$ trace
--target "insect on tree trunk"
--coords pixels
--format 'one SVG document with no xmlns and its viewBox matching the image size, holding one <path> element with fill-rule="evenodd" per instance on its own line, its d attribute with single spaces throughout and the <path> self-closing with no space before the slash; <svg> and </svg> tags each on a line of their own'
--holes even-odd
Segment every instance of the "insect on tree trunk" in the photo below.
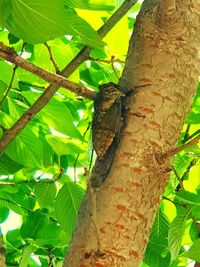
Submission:
<svg viewBox="0 0 200 267">
<path fill-rule="evenodd" d="M 187 0 L 145 0 L 136 22 L 135 27 L 130 43 L 126 64 L 120 83 L 121 87 L 134 88 L 134 94 L 128 99 L 127 104 L 128 109 L 125 128 L 112 165 L 109 175 L 96 193 L 95 225 L 92 213 L 91 190 L 87 190 L 85 198 L 81 208 L 77 226 L 64 264 L 65 267 L 90 266 L 123 267 L 138 267 L 142 261 L 153 221 L 160 202 L 160 197 L 164 190 L 170 167 L 170 158 L 165 158 L 161 156 L 175 147 L 186 115 L 191 105 L 199 72 L 198 53 L 200 41 L 199 27 L 200 13 L 200 4 L 198 0 L 191 1 Z"/>
</svg>

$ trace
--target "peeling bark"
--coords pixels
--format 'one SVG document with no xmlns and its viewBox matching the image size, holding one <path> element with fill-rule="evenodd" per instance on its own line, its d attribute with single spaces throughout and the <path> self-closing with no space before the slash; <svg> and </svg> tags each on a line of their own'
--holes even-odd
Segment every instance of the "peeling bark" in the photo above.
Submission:
<svg viewBox="0 0 200 267">
<path fill-rule="evenodd" d="M 200 4 L 198 0 L 188 0 L 164 1 L 173 7 L 175 2 L 175 10 L 170 8 L 170 12 L 166 12 L 161 0 L 146 0 L 137 19 L 134 31 L 131 39 L 126 63 L 120 85 L 124 87 L 134 88 L 134 94 L 127 101 L 128 110 L 126 124 L 121 142 L 119 146 L 109 175 L 101 187 L 94 193 L 88 188 L 84 202 L 81 208 L 77 228 L 74 233 L 70 248 L 63 267 L 86 267 L 90 266 L 121 267 L 138 267 L 142 261 L 154 218 L 160 202 L 160 197 L 163 193 L 170 168 L 170 158 L 163 161 L 158 160 L 165 154 L 175 148 L 184 121 L 192 102 L 199 73 L 199 60 L 198 55 L 200 40 L 199 34 L 200 12 Z M 95 208 L 92 199 L 95 197 Z"/>
</svg>

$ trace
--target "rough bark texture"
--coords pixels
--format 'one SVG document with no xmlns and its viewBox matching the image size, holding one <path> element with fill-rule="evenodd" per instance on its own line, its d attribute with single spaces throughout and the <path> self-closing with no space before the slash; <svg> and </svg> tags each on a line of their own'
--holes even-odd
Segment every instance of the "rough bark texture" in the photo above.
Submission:
<svg viewBox="0 0 200 267">
<path fill-rule="evenodd" d="M 138 267 L 142 259 L 156 212 L 159 206 L 160 197 L 163 193 L 170 166 L 170 158 L 164 162 L 160 161 L 162 154 L 175 147 L 186 115 L 191 105 L 199 73 L 198 68 L 198 58 L 200 22 L 200 4 L 198 0 L 177 0 L 175 10 L 175 1 L 159 0 L 146 0 L 138 17 L 133 35 L 131 40 L 126 64 L 120 84 L 129 88 L 135 88 L 134 93 L 128 101 L 128 108 L 126 126 L 109 175 L 104 183 L 96 193 L 92 194 L 92 190 L 88 189 L 81 209 L 77 228 L 74 234 L 68 254 L 65 260 L 64 267 L 71 267 L 102 266 L 109 267 Z M 145 87 L 136 87 L 149 84 Z"/>
</svg>

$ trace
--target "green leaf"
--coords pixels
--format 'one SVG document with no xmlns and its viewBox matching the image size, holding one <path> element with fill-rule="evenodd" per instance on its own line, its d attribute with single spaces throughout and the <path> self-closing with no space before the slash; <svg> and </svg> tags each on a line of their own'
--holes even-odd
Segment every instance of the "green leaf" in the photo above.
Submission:
<svg viewBox="0 0 200 267">
<path fill-rule="evenodd" d="M 10 82 L 13 70 L 13 69 L 12 65 L 6 62 L 7 61 L 1 61 L 0 59 L 0 79 L 8 86 Z"/>
<path fill-rule="evenodd" d="M 83 198 L 84 194 L 84 190 L 78 185 L 72 182 L 67 182 L 60 190 L 56 198 L 55 209 L 56 218 L 61 225 L 64 230 L 68 233 L 71 234 L 72 231 L 74 227 L 79 208 Z"/>
<path fill-rule="evenodd" d="M 79 146 L 73 143 L 67 138 L 59 136 L 47 135 L 46 134 L 46 139 L 47 141 L 51 146 L 55 152 L 58 156 L 67 155 L 72 154 L 70 155 L 76 154 L 80 154 L 84 152 Z"/>
<path fill-rule="evenodd" d="M 113 0 L 66 0 L 64 1 L 67 6 L 75 8 L 87 9 L 96 10 L 105 10 L 109 11 L 114 9 L 115 5 L 115 1 Z"/>
<path fill-rule="evenodd" d="M 187 257 L 197 262 L 200 262 L 200 252 L 199 254 L 200 248 L 200 239 L 196 240 L 189 250 L 180 256 L 182 256 Z"/>
<path fill-rule="evenodd" d="M 37 210 L 29 214 L 30 215 L 25 218 L 21 227 L 21 235 L 23 239 L 29 238 L 33 239 L 37 238 L 39 231 L 46 226 L 49 222 L 48 217 L 41 212 L 40 210 Z"/>
<path fill-rule="evenodd" d="M 183 204 L 193 204 L 199 206 L 200 206 L 200 195 L 195 194 L 187 191 L 180 191 L 176 193 L 176 199 L 181 201 L 185 203 Z"/>
<path fill-rule="evenodd" d="M 14 201 L 13 201 L 11 196 L 5 192 L 0 192 L 0 207 L 5 207 L 9 209 L 14 211 L 16 213 L 21 215 L 25 215 L 27 212 L 27 210 L 20 205 Z"/>
<path fill-rule="evenodd" d="M 54 98 L 43 108 L 43 109 L 39 114 L 39 115 L 46 124 L 54 129 L 59 132 L 69 136 L 70 137 L 78 139 L 82 141 L 84 140 L 83 136 L 80 133 L 75 126 L 73 122 L 73 118 L 71 113 L 67 107 L 66 105 Z M 27 100 L 31 103 L 32 103 L 36 100 L 39 95 L 35 93 L 31 92 L 23 92 L 23 94 Z"/>
<path fill-rule="evenodd" d="M 160 266 L 164 267 L 168 267 L 170 262 L 170 256 L 168 248 L 168 237 L 169 223 L 165 215 L 159 209 L 159 212 L 157 213 L 148 244 L 145 255 L 144 262 L 150 266 L 155 267 L 160 267 Z"/>
<path fill-rule="evenodd" d="M 21 247 L 22 246 L 22 242 L 20 234 L 20 230 L 18 229 L 13 229 L 15 230 L 8 231 L 6 235 L 6 240 L 15 248 Z"/>
<path fill-rule="evenodd" d="M 185 211 L 182 215 L 178 215 L 173 221 L 170 225 L 169 231 L 168 242 L 172 260 L 174 260 L 178 257 L 181 246 L 182 239 L 184 231 L 184 228 L 190 212 L 189 210 L 187 213 Z"/>
<path fill-rule="evenodd" d="M 0 26 L 1 26 L 5 23 L 8 18 L 10 14 L 9 1 L 7 0 L 0 0 Z"/>
<path fill-rule="evenodd" d="M 51 207 L 56 195 L 57 190 L 56 189 L 55 183 L 44 183 L 44 181 L 42 181 L 38 183 L 34 186 L 34 192 L 37 200 L 41 208 L 42 207 Z"/>
<path fill-rule="evenodd" d="M 165 215 L 163 214 L 161 210 L 157 213 L 157 215 L 155 219 L 150 238 L 149 242 L 152 243 L 153 243 L 153 247 L 156 253 L 161 254 L 167 248 L 168 244 L 168 236 L 169 226 L 169 222 Z"/>
<path fill-rule="evenodd" d="M 50 223 L 39 232 L 37 240 L 34 242 L 41 245 L 43 244 L 55 247 L 56 246 L 66 246 L 67 242 L 69 242 L 69 237 L 65 231 L 59 226 L 55 223 Z"/>
<path fill-rule="evenodd" d="M 10 210 L 7 208 L 2 208 L 1 206 L 0 211 L 0 224 L 4 222 L 7 218 L 9 214 Z"/>
<path fill-rule="evenodd" d="M 16 161 L 21 164 L 31 167 L 35 166 L 36 167 L 41 167 L 42 165 L 43 153 L 42 149 L 42 145 L 39 139 L 33 132 L 30 126 L 28 124 L 25 129 L 20 133 L 8 147 L 6 151 L 6 153 L 12 160 Z"/>
<path fill-rule="evenodd" d="M 0 158 L 0 175 L 5 175 L 12 174 L 18 171 L 23 168 L 23 165 L 20 164 L 15 161 L 14 161 L 11 159 L 4 153 Z"/>
<path fill-rule="evenodd" d="M 26 267 L 28 266 L 31 255 L 35 248 L 32 244 L 29 245 L 24 247 L 22 254 L 22 258 L 21 256 L 19 267 Z"/>
<path fill-rule="evenodd" d="M 11 14 L 7 20 L 3 25 L 12 33 L 16 36 L 31 44 L 42 43 L 60 36 L 67 34 L 75 35 L 83 43 L 91 46 L 98 47 L 103 45 L 103 43 L 98 35 L 89 24 L 79 17 L 76 14 L 73 10 L 65 8 L 63 0 L 51 0 L 51 4 L 49 4 L 49 0 L 14 0 L 9 3 L 10 7 Z"/>
<path fill-rule="evenodd" d="M 185 123 L 190 124 L 200 124 L 200 113 L 190 112 L 187 118 L 186 119 Z"/>
</svg>

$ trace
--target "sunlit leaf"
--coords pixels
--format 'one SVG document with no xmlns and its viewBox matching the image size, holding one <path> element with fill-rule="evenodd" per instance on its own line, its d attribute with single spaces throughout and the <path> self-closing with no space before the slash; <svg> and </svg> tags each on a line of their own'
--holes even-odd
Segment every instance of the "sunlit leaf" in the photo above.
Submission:
<svg viewBox="0 0 200 267">
<path fill-rule="evenodd" d="M 172 260 L 176 259 L 178 257 L 181 246 L 182 239 L 185 225 L 189 215 L 190 211 L 186 212 L 185 211 L 182 215 L 178 215 L 173 221 L 170 225 L 169 232 L 168 240 L 169 248 L 171 255 Z"/>
<path fill-rule="evenodd" d="M 51 6 L 48 0 L 37 0 L 33 1 L 29 0 L 14 0 L 9 3 L 10 13 L 9 17 L 3 24 L 9 31 L 18 37 L 31 44 L 40 43 L 47 41 L 66 34 L 70 34 L 74 35 L 78 37 L 80 41 L 91 46 L 102 46 L 102 43 L 99 37 L 89 24 L 76 15 L 77 14 L 70 9 L 65 9 L 63 0 L 51 0 Z"/>
<path fill-rule="evenodd" d="M 55 212 L 57 220 L 58 220 L 62 227 L 67 233 L 71 233 L 73 229 L 80 205 L 82 201 L 84 195 L 84 191 L 79 185 L 72 182 L 66 182 L 62 188 L 60 190 L 56 198 Z"/>
<path fill-rule="evenodd" d="M 37 200 L 41 208 L 42 207 L 51 207 L 55 197 L 57 189 L 56 191 L 56 188 L 55 183 L 44 183 L 44 181 L 42 181 L 38 183 L 34 186 L 34 192 Z"/>
<path fill-rule="evenodd" d="M 46 135 L 46 138 L 48 142 L 54 150 L 57 155 L 59 156 L 72 154 L 80 154 L 84 152 L 85 151 L 81 149 L 80 146 L 76 145 L 76 144 L 71 142 L 68 138 L 62 137 L 60 136 Z"/>
<path fill-rule="evenodd" d="M 31 243 L 30 245 L 24 247 L 22 254 L 22 258 L 21 256 L 19 267 L 26 267 L 28 266 L 30 257 L 35 248 L 34 247 Z"/>
<path fill-rule="evenodd" d="M 70 7 L 85 9 L 100 10 L 108 10 L 108 11 L 113 9 L 115 4 L 115 1 L 113 0 L 65 0 L 65 4 Z"/>
</svg>

